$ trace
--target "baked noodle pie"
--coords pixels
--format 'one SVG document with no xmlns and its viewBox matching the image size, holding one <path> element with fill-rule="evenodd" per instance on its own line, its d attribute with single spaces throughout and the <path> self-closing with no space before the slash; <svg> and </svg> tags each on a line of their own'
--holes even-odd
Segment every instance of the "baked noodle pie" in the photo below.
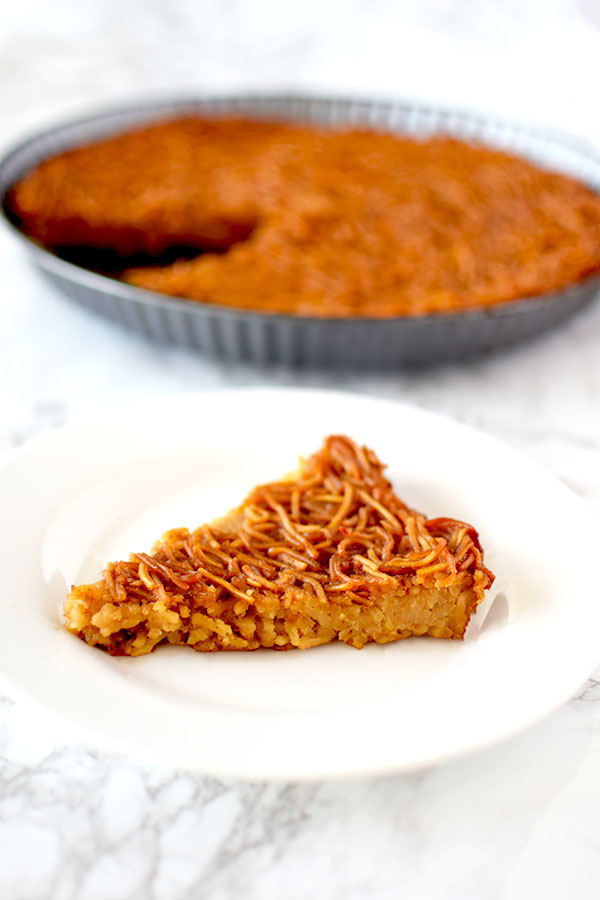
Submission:
<svg viewBox="0 0 600 900">
<path fill-rule="evenodd" d="M 166 532 L 150 553 L 133 553 L 128 560 L 109 563 L 100 582 L 74 587 L 64 606 L 67 627 L 87 642 L 114 655 L 143 655 L 162 642 L 189 646 L 198 651 L 308 648 L 338 640 L 360 649 L 368 642 L 387 643 L 414 635 L 462 639 L 471 615 L 495 577 L 483 564 L 483 553 L 474 526 L 447 517 L 430 519 L 406 506 L 395 494 L 375 453 L 344 436 L 329 436 L 319 451 L 301 463 L 298 474 L 255 488 L 238 509 L 191 532 L 182 528 Z"/>
<path fill-rule="evenodd" d="M 419 139 L 363 129 L 341 130 L 255 120 L 188 118 L 150 125 L 48 158 L 14 185 L 5 199 L 10 214 L 31 238 L 90 268 L 109 269 L 134 286 L 182 298 L 239 309 L 304 316 L 380 318 L 444 313 L 486 306 L 560 290 L 600 270 L 600 196 L 582 183 L 502 151 L 440 135 Z"/>
</svg>

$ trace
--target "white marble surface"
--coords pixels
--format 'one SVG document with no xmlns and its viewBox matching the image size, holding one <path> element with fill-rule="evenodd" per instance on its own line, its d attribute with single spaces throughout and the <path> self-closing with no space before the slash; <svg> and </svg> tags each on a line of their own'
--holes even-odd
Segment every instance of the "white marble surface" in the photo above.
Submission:
<svg viewBox="0 0 600 900">
<path fill-rule="evenodd" d="M 85 746 L 78 732 L 13 697 L 9 685 L 2 685 L 0 705 L 0 897 L 15 900 L 183 900 L 187 898 L 382 900 L 402 895 L 415 900 L 509 900 L 600 897 L 600 668 L 578 696 L 539 726 L 495 749 L 415 775 L 334 783 L 270 785 L 219 781 L 141 764 Z M 5 146 L 30 129 L 93 104 L 139 93 L 259 87 L 293 87 L 439 99 L 560 126 L 600 143 L 596 94 L 600 54 L 600 9 L 592 0 L 469 4 L 443 0 L 395 3 L 391 0 L 306 0 L 302 3 L 147 1 L 24 2 L 2 5 L 0 44 L 0 141 Z M 218 385 L 261 383 L 326 385 L 407 400 L 478 426 L 538 458 L 568 484 L 594 513 L 600 513 L 600 302 L 557 333 L 496 358 L 422 374 L 408 373 L 374 377 L 301 376 L 210 363 L 183 349 L 154 347 L 69 304 L 33 276 L 12 240 L 2 232 L 0 239 L 0 451 L 7 452 L 48 428 L 124 401 Z"/>
</svg>

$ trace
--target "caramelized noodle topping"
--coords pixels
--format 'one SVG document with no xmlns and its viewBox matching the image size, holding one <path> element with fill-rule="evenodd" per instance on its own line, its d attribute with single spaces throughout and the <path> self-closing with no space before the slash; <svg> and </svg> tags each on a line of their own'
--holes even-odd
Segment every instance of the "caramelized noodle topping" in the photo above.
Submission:
<svg viewBox="0 0 600 900">
<path fill-rule="evenodd" d="M 494 576 L 484 565 L 477 533 L 472 526 L 450 518 L 429 519 L 401 503 L 383 473 L 384 467 L 372 451 L 343 436 L 329 436 L 319 451 L 303 463 L 298 477 L 255 488 L 235 516 L 235 529 L 203 526 L 191 533 L 184 529 L 168 532 L 150 554 L 134 554 L 128 562 L 110 563 L 104 577 L 114 603 L 141 592 L 151 594 L 153 599 L 176 591 L 184 594 L 202 583 L 237 600 L 249 602 L 256 587 L 282 594 L 294 587 L 312 592 L 320 601 L 338 602 L 345 593 L 351 600 L 368 599 L 369 586 L 403 573 L 412 573 L 419 583 L 431 579 L 440 587 L 459 571 L 479 572 L 483 589 L 491 584 Z"/>
</svg>

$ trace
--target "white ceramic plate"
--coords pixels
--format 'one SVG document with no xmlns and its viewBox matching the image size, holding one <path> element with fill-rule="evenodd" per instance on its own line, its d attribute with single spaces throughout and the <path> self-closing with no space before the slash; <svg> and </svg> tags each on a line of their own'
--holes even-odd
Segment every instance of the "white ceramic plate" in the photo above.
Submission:
<svg viewBox="0 0 600 900">
<path fill-rule="evenodd" d="M 220 776 L 299 779 L 411 770 L 490 745 L 534 723 L 567 700 L 585 680 L 600 658 L 600 605 L 591 587 L 596 547 L 591 529 L 576 527 L 585 510 L 575 496 L 532 460 L 484 435 L 439 416 L 396 403 L 344 394 L 304 390 L 241 389 L 179 396 L 112 413 L 87 424 L 55 431 L 34 442 L 0 473 L 0 541 L 5 559 L 1 594 L 0 673 L 20 691 L 95 734 L 100 743 L 141 757 Z M 464 643 L 421 638 L 357 651 L 341 644 L 304 651 L 204 654 L 168 646 L 143 659 L 113 658 L 84 644 L 61 627 L 61 605 L 71 583 L 97 579 L 105 562 L 147 548 L 167 527 L 195 526 L 237 504 L 252 485 L 278 477 L 319 446 L 323 436 L 341 431 L 372 447 L 386 463 L 396 490 L 407 502 L 433 516 L 448 515 L 473 522 L 479 530 L 489 564 L 499 576 L 471 623 Z"/>
</svg>

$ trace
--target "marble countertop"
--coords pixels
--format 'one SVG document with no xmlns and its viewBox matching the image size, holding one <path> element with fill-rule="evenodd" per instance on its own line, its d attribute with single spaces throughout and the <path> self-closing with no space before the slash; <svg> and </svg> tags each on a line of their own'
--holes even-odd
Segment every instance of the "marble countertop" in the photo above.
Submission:
<svg viewBox="0 0 600 900">
<path fill-rule="evenodd" d="M 538 726 L 496 748 L 416 774 L 312 784 L 269 784 L 222 781 L 144 764 L 85 745 L 77 731 L 14 697 L 8 684 L 0 683 L 0 896 L 17 900 L 183 900 L 190 898 L 388 900 L 401 894 L 414 900 L 507 900 L 600 897 L 600 667 L 575 698 Z M 437 99 L 561 127 L 600 144 L 600 118 L 593 119 L 600 54 L 600 20 L 593 3 L 539 2 L 483 2 L 470 10 L 458 2 L 312 2 L 294 5 L 270 2 L 130 3 L 126 17 L 117 1 L 41 4 L 26 0 L 5 10 L 0 59 L 1 144 L 7 146 L 30 130 L 87 107 L 134 94 L 268 87 Z M 350 376 L 260 370 L 211 362 L 183 348 L 155 346 L 74 306 L 37 278 L 8 234 L 0 233 L 0 455 L 46 430 L 123 402 L 222 385 L 261 384 L 325 386 L 408 401 L 478 427 L 539 460 L 576 492 L 593 513 L 600 514 L 600 301 L 556 332 L 498 356 L 434 371 Z"/>
</svg>

